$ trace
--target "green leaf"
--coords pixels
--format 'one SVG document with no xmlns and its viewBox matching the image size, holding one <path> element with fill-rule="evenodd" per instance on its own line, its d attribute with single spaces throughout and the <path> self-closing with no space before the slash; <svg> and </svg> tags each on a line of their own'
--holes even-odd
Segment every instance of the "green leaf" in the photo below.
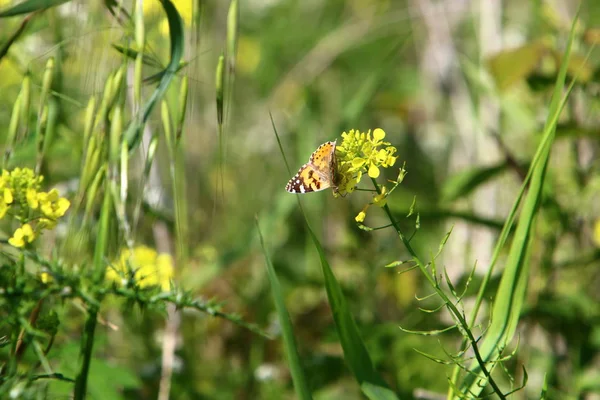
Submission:
<svg viewBox="0 0 600 400">
<path fill-rule="evenodd" d="M 526 44 L 518 48 L 500 52 L 496 54 L 488 60 L 488 64 L 491 75 L 493 76 L 499 89 L 502 90 L 506 89 L 518 82 L 522 81 L 535 71 L 541 59 L 547 51 L 547 45 L 540 41 Z"/>
<path fill-rule="evenodd" d="M 136 59 L 140 53 L 140 52 L 132 48 L 123 46 L 118 44 L 112 44 L 112 47 L 120 53 L 132 60 Z M 142 59 L 144 64 L 150 66 L 158 68 L 162 68 L 161 63 L 155 58 L 145 53 L 142 53 Z"/>
<path fill-rule="evenodd" d="M 507 169 L 508 164 L 504 161 L 492 166 L 480 167 L 465 171 L 461 171 L 447 180 L 442 189 L 442 202 L 450 202 L 466 196 L 472 192 L 478 187 Z"/>
<path fill-rule="evenodd" d="M 340 341 L 343 349 L 345 360 L 360 385 L 363 392 L 369 399 L 383 399 L 387 400 L 398 399 L 396 395 L 387 385 L 375 369 L 344 296 L 341 288 L 325 256 L 324 251 L 318 239 L 308 224 L 307 220 L 307 228 L 319 255 L 324 276 L 326 289 Z"/>
<path fill-rule="evenodd" d="M 275 270 L 269 258 L 259 226 L 258 219 L 256 219 L 256 225 L 264 255 L 269 280 L 271 285 L 271 289 L 283 336 L 285 349 L 296 393 L 300 399 L 312 399 L 305 375 L 301 365 L 291 321 L 285 303 L 281 288 Z"/>
<path fill-rule="evenodd" d="M 67 2 L 71 0 L 28 0 L 13 6 L 5 10 L 0 12 L 0 18 L 6 17 L 10 17 L 29 13 L 42 10 L 62 4 Z"/>
<path fill-rule="evenodd" d="M 166 68 L 158 86 L 154 91 L 148 101 L 143 107 L 141 111 L 130 123 L 125 133 L 124 137 L 128 144 L 130 151 L 139 145 L 141 138 L 141 129 L 150 116 L 150 114 L 157 103 L 162 97 L 179 69 L 184 46 L 184 37 L 183 24 L 180 16 L 176 8 L 170 0 L 160 0 L 167 17 L 170 35 L 170 48 L 171 50 L 170 61 Z"/>
</svg>

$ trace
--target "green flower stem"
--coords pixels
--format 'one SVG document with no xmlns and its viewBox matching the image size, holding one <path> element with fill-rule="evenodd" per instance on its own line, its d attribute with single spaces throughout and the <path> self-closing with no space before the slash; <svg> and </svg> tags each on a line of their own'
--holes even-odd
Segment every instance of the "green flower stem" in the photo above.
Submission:
<svg viewBox="0 0 600 400">
<path fill-rule="evenodd" d="M 89 372 L 94 342 L 95 329 L 97 324 L 97 319 L 99 308 L 99 301 L 86 302 L 88 307 L 88 315 L 85 324 L 81 342 L 80 359 L 80 365 L 74 389 L 74 400 L 80 400 L 86 397 L 87 380 Z M 94 283 L 100 284 L 104 280 L 105 262 L 109 230 L 110 218 L 112 214 L 112 207 L 110 186 L 110 182 L 106 181 L 103 203 L 97 235 L 97 239 L 94 253 L 93 270 Z"/>
<path fill-rule="evenodd" d="M 81 366 L 78 374 L 76 378 L 74 393 L 74 400 L 82 400 L 86 398 L 87 379 L 89 372 L 93 346 L 94 343 L 95 327 L 96 329 L 98 309 L 94 306 L 90 306 L 88 309 L 88 315 L 86 320 L 82 337 L 82 354 L 80 354 L 81 360 Z"/>
<path fill-rule="evenodd" d="M 475 356 L 485 375 L 493 389 L 500 399 L 507 399 L 504 395 L 491 376 L 479 352 L 477 345 L 477 341 L 474 337 L 466 320 L 461 313 L 452 302 L 440 288 L 433 276 L 428 272 L 426 267 L 410 244 L 409 240 L 405 236 L 401 231 L 390 210 L 387 204 L 382 207 L 403 244 L 416 263 L 423 274 L 438 295 L 444 302 L 446 306 L 451 312 L 461 326 L 461 330 L 467 335 Z M 375 179 L 370 178 L 378 194 L 381 194 L 381 190 Z"/>
</svg>

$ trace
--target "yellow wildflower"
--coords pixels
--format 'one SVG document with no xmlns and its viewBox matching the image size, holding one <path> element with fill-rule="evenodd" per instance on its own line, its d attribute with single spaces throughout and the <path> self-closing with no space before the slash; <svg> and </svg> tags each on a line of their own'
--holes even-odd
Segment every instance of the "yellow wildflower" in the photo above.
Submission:
<svg viewBox="0 0 600 400">
<path fill-rule="evenodd" d="M 43 272 L 40 274 L 40 278 L 42 282 L 42 283 L 46 284 L 50 282 L 52 282 L 53 279 L 51 275 L 47 272 Z"/>
<path fill-rule="evenodd" d="M 396 153 L 397 149 L 388 142 L 384 142 L 385 133 L 382 129 L 378 128 L 371 133 L 370 130 L 366 133 L 355 130 L 351 130 L 347 133 L 342 133 L 342 143 L 336 147 L 338 191 L 342 195 L 353 191 L 355 187 L 360 181 L 365 171 L 369 177 L 376 179 L 380 174 L 380 168 L 387 168 L 393 166 L 397 159 Z"/>
<path fill-rule="evenodd" d="M 7 188 L 5 188 L 3 192 L 3 200 L 6 204 L 10 204 L 13 203 L 14 199 L 14 197 L 11 189 Z"/>
<path fill-rule="evenodd" d="M 32 169 L 18 167 L 11 171 L 3 170 L 0 177 L 0 218 L 4 217 L 9 213 L 23 225 L 15 231 L 9 243 L 16 247 L 23 247 L 26 243 L 30 243 L 45 229 L 52 229 L 56 226 L 57 220 L 64 215 L 70 206 L 70 202 L 65 198 L 61 198 L 56 188 L 47 193 L 40 191 L 43 176 L 36 176 Z"/>
<path fill-rule="evenodd" d="M 70 202 L 65 198 L 60 198 L 57 190 L 53 188 L 50 192 L 46 193 L 43 192 L 38 194 L 38 198 L 41 205 L 41 210 L 45 216 L 51 219 L 56 219 L 63 216 L 66 212 L 70 206 Z"/>
<path fill-rule="evenodd" d="M 35 238 L 35 234 L 30 224 L 25 224 L 16 230 L 13 235 L 8 241 L 12 246 L 17 247 L 23 247 L 27 243 L 31 243 Z"/>
<path fill-rule="evenodd" d="M 158 255 L 156 262 L 157 270 L 158 274 L 159 282 L 163 291 L 169 290 L 171 285 L 171 281 L 173 277 L 173 273 L 174 271 L 172 259 L 170 255 L 163 253 Z"/>
<path fill-rule="evenodd" d="M 26 195 L 27 203 L 31 209 L 37 209 L 39 206 L 38 194 L 36 189 L 32 188 L 28 188 L 26 192 Z"/>
<path fill-rule="evenodd" d="M 170 282 L 173 276 L 173 264 L 171 256 L 165 253 L 158 254 L 155 250 L 147 246 L 141 246 L 134 247 L 133 252 L 128 249 L 122 250 L 118 261 L 107 268 L 105 279 L 121 286 L 131 280 L 139 287 L 149 287 L 158 286 L 164 291 L 170 290 Z"/>
<path fill-rule="evenodd" d="M 594 225 L 593 241 L 597 247 L 600 247 L 600 219 L 597 219 Z"/>
<path fill-rule="evenodd" d="M 360 223 L 364 222 L 364 221 L 366 217 L 366 208 L 359 212 L 355 218 L 355 221 Z"/>
</svg>

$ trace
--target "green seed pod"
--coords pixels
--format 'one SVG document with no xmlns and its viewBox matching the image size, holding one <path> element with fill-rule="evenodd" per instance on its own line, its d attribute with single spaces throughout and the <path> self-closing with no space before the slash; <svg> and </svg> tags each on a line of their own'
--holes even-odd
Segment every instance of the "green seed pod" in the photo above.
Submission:
<svg viewBox="0 0 600 400">
<path fill-rule="evenodd" d="M 218 124 L 222 126 L 223 120 L 224 85 L 224 75 L 223 71 L 224 67 L 224 57 L 222 54 L 219 58 L 216 70 L 216 98 L 217 114 Z"/>
<path fill-rule="evenodd" d="M 28 129 L 29 119 L 31 92 L 31 79 L 28 70 L 25 76 L 24 76 L 21 88 L 21 96 L 22 94 L 20 115 L 21 119 L 21 125 L 24 130 L 24 136 L 26 136 Z"/>
<path fill-rule="evenodd" d="M 162 100 L 161 105 L 161 118 L 166 139 L 170 154 L 174 151 L 173 143 L 173 139 L 172 124 L 169 108 L 165 100 Z"/>
<path fill-rule="evenodd" d="M 121 139 L 123 131 L 122 120 L 122 112 L 121 107 L 114 107 L 113 114 L 111 122 L 110 137 L 109 156 L 110 172 L 111 178 L 117 178 L 112 174 L 116 172 L 115 169 L 119 160 Z"/>
<path fill-rule="evenodd" d="M 176 133 L 176 143 L 179 143 L 181 136 L 182 136 L 183 128 L 185 121 L 187 104 L 188 90 L 189 85 L 187 76 L 184 76 L 181 83 L 179 95 L 179 115 Z"/>
<path fill-rule="evenodd" d="M 83 140 L 83 144 L 84 148 L 86 148 L 90 139 L 92 132 L 96 99 L 93 95 L 90 99 L 86 108 L 84 119 Z"/>
<path fill-rule="evenodd" d="M 5 152 L 4 159 L 3 168 L 6 168 L 6 164 L 12 152 L 12 149 L 15 147 L 16 143 L 17 132 L 19 128 L 19 124 L 20 116 L 22 108 L 21 104 L 23 96 L 22 91 L 17 97 L 14 104 L 9 125 L 5 147 Z"/>
<path fill-rule="evenodd" d="M 238 30 L 239 11 L 238 0 L 232 0 L 229 8 L 227 22 L 227 35 L 226 39 L 227 47 L 228 72 L 232 74 L 235 70 L 236 58 L 237 45 L 238 37 L 239 28 Z"/>
</svg>

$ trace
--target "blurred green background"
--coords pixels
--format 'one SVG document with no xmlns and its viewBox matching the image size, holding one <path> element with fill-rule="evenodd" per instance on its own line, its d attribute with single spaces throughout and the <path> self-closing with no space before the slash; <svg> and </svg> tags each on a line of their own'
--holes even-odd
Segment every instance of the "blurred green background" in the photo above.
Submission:
<svg viewBox="0 0 600 400">
<path fill-rule="evenodd" d="M 461 289 L 474 265 L 477 269 L 464 303 L 467 311 L 489 263 L 495 241 L 515 197 L 539 139 L 561 56 L 578 5 L 575 1 L 359 0 L 304 1 L 284 0 L 241 0 L 235 82 L 226 106 L 226 125 L 220 147 L 215 103 L 215 69 L 226 40 L 228 1 L 173 0 L 185 23 L 187 65 L 181 69 L 167 98 L 176 99 L 181 76 L 189 77 L 190 86 L 183 140 L 188 231 L 186 241 L 189 263 L 175 266 L 175 282 L 198 296 L 223 301 L 227 312 L 236 312 L 275 336 L 271 341 L 232 323 L 195 312 L 182 312 L 174 325 L 165 324 L 165 316 L 116 303 L 102 311 L 89 385 L 91 399 L 149 399 L 158 397 L 165 337 L 174 345 L 171 399 L 286 399 L 295 398 L 254 220 L 258 216 L 266 244 L 281 283 L 309 383 L 316 399 L 360 399 L 362 395 L 345 364 L 325 292 L 320 264 L 295 197 L 283 190 L 290 177 L 274 135 L 273 121 L 294 174 L 321 142 L 338 139 L 343 131 L 383 128 L 409 174 L 387 203 L 407 233 L 420 254 L 434 255 L 447 232 L 453 230 L 437 262 Z M 569 71 L 581 74 L 558 126 L 542 209 L 538 217 L 532 251 L 527 306 L 519 324 L 517 354 L 505 364 L 515 383 L 501 370 L 495 372 L 506 387 L 519 386 L 525 367 L 529 381 L 514 398 L 538 398 L 546 375 L 551 399 L 592 399 L 600 397 L 600 273 L 600 202 L 599 59 L 596 51 L 585 57 L 600 37 L 600 3 L 583 1 Z M 398 329 L 439 330 L 453 323 L 448 313 L 425 314 L 419 307 L 435 308 L 435 300 L 416 301 L 432 292 L 416 269 L 399 275 L 405 267 L 384 268 L 385 264 L 410 258 L 391 229 L 366 232 L 358 228 L 353 218 L 372 197 L 361 191 L 336 199 L 329 190 L 302 196 L 301 201 L 343 289 L 376 368 L 402 398 L 445 398 L 452 366 L 434 362 L 414 350 L 422 350 L 441 358 L 457 351 L 462 336 L 454 330 L 436 337 L 411 334 Z M 25 73 L 31 73 L 34 100 L 49 56 L 56 59 L 53 96 L 58 106 L 57 120 L 43 172 L 48 185 L 59 185 L 63 194 L 73 193 L 81 168 L 83 117 L 89 96 L 101 94 L 107 75 L 125 59 L 112 45 L 125 45 L 123 28 L 101 2 L 73 1 L 34 15 L 0 62 L 0 140 L 4 142 L 13 105 Z M 172 227 L 174 201 L 168 188 L 170 164 L 162 137 L 154 172 L 142 194 L 133 173 L 132 192 L 146 203 L 135 239 L 160 251 L 174 251 L 163 230 Z M 50 354 L 59 372 L 73 376 L 83 315 L 73 304 L 57 305 L 62 329 Z M 144 0 L 146 37 L 152 57 L 165 65 L 169 55 L 168 28 L 157 0 Z M 11 163 L 30 167 L 35 161 L 35 141 L 23 142 Z M 24 16 L 0 19 L 0 46 L 21 28 Z M 66 398 L 71 384 L 53 381 L 47 389 L 47 398 Z M 372 206 L 364 223 L 372 228 L 386 224 L 383 212 Z M 154 111 L 144 135 L 162 130 L 159 111 Z M 492 300 L 502 269 L 502 255 L 485 300 Z M 141 152 L 130 161 L 133 172 L 144 166 Z M 419 221 L 406 217 L 415 197 Z M 38 247 L 49 255 L 54 247 L 49 240 Z M 144 78 L 162 69 L 145 67 Z M 485 329 L 488 315 L 484 311 L 479 333 Z"/>
</svg>

